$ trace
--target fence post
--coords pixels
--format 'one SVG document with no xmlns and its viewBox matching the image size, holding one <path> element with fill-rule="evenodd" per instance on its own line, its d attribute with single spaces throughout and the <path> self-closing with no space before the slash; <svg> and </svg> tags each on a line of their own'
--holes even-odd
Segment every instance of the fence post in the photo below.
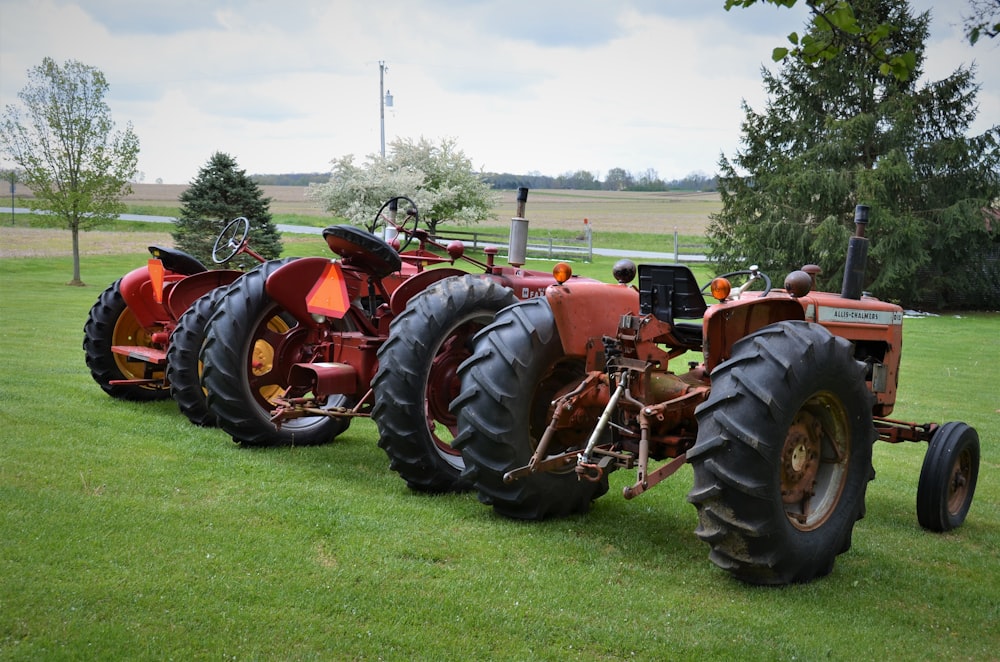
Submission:
<svg viewBox="0 0 1000 662">
<path fill-rule="evenodd" d="M 675 262 L 679 262 L 679 237 L 677 228 L 675 225 L 674 234 L 674 252 Z"/>
<path fill-rule="evenodd" d="M 583 218 L 584 228 L 584 233 L 588 251 L 588 262 L 593 262 L 593 248 L 592 227 L 589 222 L 589 218 Z"/>
</svg>

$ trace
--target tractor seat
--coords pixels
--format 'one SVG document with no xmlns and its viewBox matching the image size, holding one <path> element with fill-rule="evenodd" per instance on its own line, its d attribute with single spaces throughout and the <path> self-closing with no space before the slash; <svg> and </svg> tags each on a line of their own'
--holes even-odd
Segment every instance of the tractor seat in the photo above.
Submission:
<svg viewBox="0 0 1000 662">
<path fill-rule="evenodd" d="M 640 314 L 651 314 L 659 320 L 671 324 L 673 336 L 686 347 L 699 348 L 702 343 L 702 328 L 700 321 L 707 310 L 707 305 L 696 280 L 689 267 L 681 265 L 640 264 L 638 268 L 639 278 Z M 698 320 L 700 323 L 684 322 L 680 320 Z"/>
<path fill-rule="evenodd" d="M 194 256 L 186 252 L 173 248 L 168 248 L 154 245 L 148 247 L 149 252 L 156 258 L 159 259 L 167 270 L 185 275 L 191 275 L 209 270 L 208 268 Z"/>
<path fill-rule="evenodd" d="M 323 235 L 330 249 L 342 258 L 345 264 L 370 272 L 377 278 L 383 278 L 402 269 L 402 262 L 398 254 L 390 245 L 380 238 L 354 226 L 346 225 L 336 225 L 323 229 Z"/>
</svg>

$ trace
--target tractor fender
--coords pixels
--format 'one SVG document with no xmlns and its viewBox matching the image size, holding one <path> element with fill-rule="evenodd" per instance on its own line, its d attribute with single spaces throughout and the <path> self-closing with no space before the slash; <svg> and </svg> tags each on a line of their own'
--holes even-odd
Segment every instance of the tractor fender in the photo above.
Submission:
<svg viewBox="0 0 1000 662">
<path fill-rule="evenodd" d="M 320 257 L 312 257 L 294 260 L 280 267 L 268 276 L 265 285 L 266 293 L 300 323 L 307 328 L 317 328 L 320 323 L 309 313 L 307 300 L 309 295 L 326 281 L 334 281 L 339 279 L 346 289 L 344 270 L 337 260 Z M 347 296 L 351 299 L 356 298 L 356 289 L 353 297 L 349 291 Z"/>
<path fill-rule="evenodd" d="M 147 265 L 133 270 L 122 277 L 120 281 L 119 289 L 123 299 L 139 324 L 146 329 L 151 329 L 166 322 L 171 319 L 169 312 L 164 304 L 157 302 L 151 275 Z M 163 278 L 164 290 L 186 277 L 182 274 L 166 271 Z"/>
<path fill-rule="evenodd" d="M 443 267 L 420 272 L 401 283 L 392 293 L 389 304 L 393 316 L 398 316 L 405 309 L 406 305 L 411 298 L 434 283 L 449 277 L 468 275 L 468 272 L 453 267 Z"/>
<path fill-rule="evenodd" d="M 778 322 L 788 320 L 805 320 L 805 311 L 802 299 L 794 299 L 789 296 L 776 292 L 766 297 L 751 297 L 710 306 L 704 317 L 703 324 L 704 353 L 706 360 L 706 369 L 711 371 L 718 365 L 732 356 L 733 345 L 739 340 L 765 327 Z"/>
<path fill-rule="evenodd" d="M 565 355 L 584 356 L 594 341 L 599 342 L 603 336 L 616 336 L 622 315 L 639 313 L 639 292 L 634 287 L 624 284 L 612 285 L 594 281 L 583 281 L 549 286 L 544 293 L 552 311 Z"/>
<path fill-rule="evenodd" d="M 241 276 L 244 272 L 237 270 L 209 270 L 190 275 L 175 283 L 167 295 L 165 305 L 173 320 L 179 320 L 181 315 L 198 299 L 205 294 L 219 287 L 227 286 Z"/>
</svg>

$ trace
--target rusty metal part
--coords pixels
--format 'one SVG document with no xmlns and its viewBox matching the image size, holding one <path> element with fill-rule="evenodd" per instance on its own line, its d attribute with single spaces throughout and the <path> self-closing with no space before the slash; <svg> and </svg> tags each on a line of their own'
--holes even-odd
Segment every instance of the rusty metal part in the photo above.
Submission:
<svg viewBox="0 0 1000 662">
<path fill-rule="evenodd" d="M 547 457 L 534 463 L 506 472 L 503 477 L 504 483 L 511 483 L 520 478 L 536 473 L 541 473 L 564 468 L 576 463 L 578 456 L 582 453 L 582 449 L 576 449 L 565 453 L 553 456 Z"/>
<path fill-rule="evenodd" d="M 611 417 L 622 395 L 628 387 L 628 372 L 624 371 L 619 375 L 618 384 L 611 396 L 587 443 L 584 451 L 579 458 L 579 463 L 585 465 L 591 463 L 591 454 L 594 448 L 597 444 L 601 435 L 606 428 Z"/>
<path fill-rule="evenodd" d="M 784 503 L 799 503 L 813 495 L 820 463 L 822 427 L 817 419 L 807 412 L 800 411 L 790 427 L 783 448 L 781 462 L 781 496 Z"/>
<path fill-rule="evenodd" d="M 874 417 L 874 423 L 879 436 L 879 440 L 891 443 L 897 443 L 906 441 L 915 442 L 929 442 L 934 433 L 940 426 L 935 423 L 929 423 L 919 424 L 880 417 Z"/>
<path fill-rule="evenodd" d="M 623 488 L 623 497 L 627 499 L 631 499 L 639 495 L 675 473 L 679 468 L 687 462 L 687 456 L 685 452 L 678 456 L 646 476 L 645 480 L 636 482 L 636 484 Z"/>
<path fill-rule="evenodd" d="M 310 416 L 325 416 L 329 418 L 365 418 L 370 417 L 370 411 L 373 400 L 373 389 L 369 389 L 352 408 L 340 407 L 323 408 L 315 397 L 275 397 L 274 402 L 278 406 L 271 411 L 270 420 L 279 430 L 283 421 Z"/>
<path fill-rule="evenodd" d="M 975 461 L 970 448 L 966 446 L 955 458 L 950 473 L 950 477 L 948 481 L 947 500 L 947 508 L 949 513 L 957 513 L 969 497 L 970 486 L 974 481 L 976 475 L 973 467 Z"/>
<path fill-rule="evenodd" d="M 571 424 L 578 410 L 585 410 L 589 407 L 605 402 L 603 394 L 609 391 L 609 384 L 607 375 L 602 372 L 591 372 L 576 388 L 553 401 L 552 406 L 553 411 L 550 421 L 537 445 L 527 467 L 536 467 L 547 455 L 551 440 L 567 418 Z"/>
</svg>

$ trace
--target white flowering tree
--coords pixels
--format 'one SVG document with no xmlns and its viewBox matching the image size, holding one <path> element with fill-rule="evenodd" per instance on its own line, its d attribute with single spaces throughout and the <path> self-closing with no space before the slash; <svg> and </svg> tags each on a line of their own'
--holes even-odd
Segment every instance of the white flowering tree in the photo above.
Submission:
<svg viewBox="0 0 1000 662">
<path fill-rule="evenodd" d="M 439 145 L 423 138 L 418 141 L 399 139 L 392 142 L 386 159 L 374 153 L 367 156 L 363 165 L 355 164 L 353 154 L 334 160 L 329 183 L 311 185 L 308 194 L 326 210 L 359 226 L 370 224 L 381 205 L 391 197 L 402 195 L 412 198 L 419 208 L 421 222 L 432 234 L 442 223 L 472 224 L 490 217 L 496 204 L 495 194 L 472 167 L 471 160 L 459 149 L 453 139 L 445 139 Z"/>
</svg>

